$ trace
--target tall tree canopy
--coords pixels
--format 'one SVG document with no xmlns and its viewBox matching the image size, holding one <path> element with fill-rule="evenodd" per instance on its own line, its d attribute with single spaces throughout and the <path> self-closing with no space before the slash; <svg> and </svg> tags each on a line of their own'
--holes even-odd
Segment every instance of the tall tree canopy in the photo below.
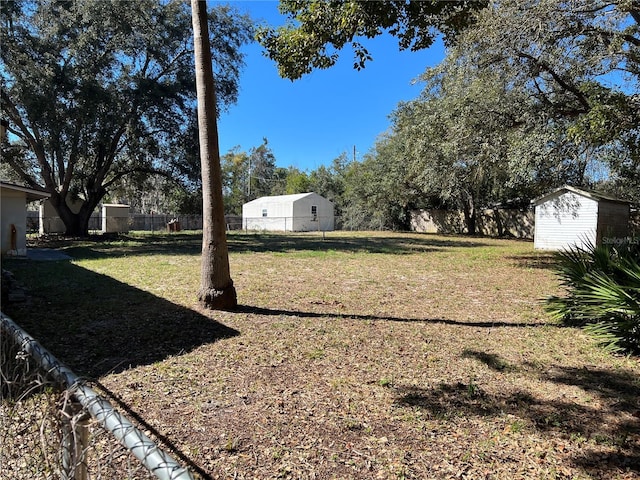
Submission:
<svg viewBox="0 0 640 480">
<path fill-rule="evenodd" d="M 0 85 L 2 117 L 9 121 L 9 133 L 18 138 L 25 155 L 2 154 L 25 184 L 34 187 L 42 183 L 51 194 L 51 200 L 65 224 L 68 234 L 83 235 L 87 233 L 89 216 L 106 193 L 124 177 L 143 172 L 168 172 L 166 166 L 195 106 L 195 88 L 190 5 L 182 1 L 158 2 L 154 0 L 125 1 L 111 0 L 26 0 L 2 3 L 0 38 Z M 218 6 L 209 12 L 212 50 L 220 106 L 224 107 L 236 101 L 238 77 L 244 61 L 239 47 L 251 39 L 252 29 L 250 20 L 226 6 Z M 77 213 L 65 201 L 70 197 L 80 198 L 82 206 Z"/>
<path fill-rule="evenodd" d="M 457 32 L 468 26 L 472 18 L 469 13 L 480 9 L 489 4 L 488 0 L 459 0 L 454 2 L 439 0 L 412 1 L 400 0 L 384 1 L 340 0 L 280 0 L 279 10 L 288 17 L 289 22 L 283 27 L 263 27 L 257 31 L 258 41 L 266 48 L 268 57 L 277 62 L 280 76 L 295 80 L 317 68 L 329 68 L 338 60 L 338 51 L 349 43 L 354 48 L 354 67 L 361 68 L 373 57 L 360 42 L 360 38 L 372 38 L 387 31 L 398 38 L 400 49 L 418 50 L 429 47 L 439 33 L 443 34 L 447 43 L 453 42 Z"/>
<path fill-rule="evenodd" d="M 563 155 L 563 162 L 570 161 L 578 172 L 587 170 L 593 161 L 606 162 L 613 178 L 625 182 L 639 182 L 640 176 L 640 0 L 576 0 L 569 2 L 554 0 L 538 0 L 531 2 L 502 0 L 479 12 L 473 27 L 460 36 L 458 44 L 448 52 L 447 64 L 473 68 L 481 74 L 496 72 L 506 80 L 509 91 L 521 91 L 526 97 L 527 112 L 521 118 L 529 126 L 528 134 L 535 133 L 539 141 L 529 143 L 539 149 L 542 145 L 558 147 L 550 153 Z M 530 135 L 525 140 L 535 138 Z"/>
<path fill-rule="evenodd" d="M 221 157 L 222 178 L 224 199 L 225 213 L 232 215 L 242 215 L 242 205 L 248 201 L 249 183 L 249 155 L 246 151 L 241 151 L 238 145 Z"/>
<path fill-rule="evenodd" d="M 249 164 L 248 168 L 249 182 L 248 201 L 252 200 L 259 197 L 269 195 L 272 189 L 275 170 L 275 157 L 272 151 L 268 145 L 268 140 L 263 137 L 263 143 L 257 147 L 251 149 L 248 160 Z"/>
<path fill-rule="evenodd" d="M 401 104 L 392 115 L 392 129 L 380 139 L 363 161 L 352 164 L 345 177 L 345 225 L 374 228 L 403 228 L 410 208 L 429 206 L 443 206 L 463 210 L 469 233 L 474 231 L 477 210 L 506 202 L 527 206 L 530 199 L 563 183 L 602 188 L 602 179 L 608 172 L 610 180 L 605 185 L 624 197 L 640 199 L 640 123 L 639 104 L 640 1 L 576 0 L 568 3 L 557 0 L 500 0 L 474 12 L 464 31 L 457 32 L 444 61 L 424 74 L 425 89 L 418 99 Z"/>
</svg>

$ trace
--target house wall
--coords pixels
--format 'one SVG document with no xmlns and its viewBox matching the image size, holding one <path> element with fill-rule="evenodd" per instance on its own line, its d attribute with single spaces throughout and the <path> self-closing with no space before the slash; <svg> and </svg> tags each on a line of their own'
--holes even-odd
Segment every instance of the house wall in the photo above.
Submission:
<svg viewBox="0 0 640 480">
<path fill-rule="evenodd" d="M 2 255 L 13 255 L 26 256 L 26 193 L 7 189 L 2 189 L 0 233 L 1 238 L 0 247 Z M 14 240 L 12 246 L 12 225 L 15 227 Z"/>
<path fill-rule="evenodd" d="M 598 213 L 598 202 L 594 200 L 574 193 L 574 192 L 561 191 L 535 206 L 535 225 L 534 248 L 544 250 L 561 250 L 571 245 L 575 245 L 581 247 L 588 243 L 596 244 Z"/>
<path fill-rule="evenodd" d="M 614 243 L 626 237 L 630 236 L 630 204 L 605 201 L 600 201 L 599 208 L 597 235 L 597 240 L 598 244 L 607 243 Z"/>
</svg>

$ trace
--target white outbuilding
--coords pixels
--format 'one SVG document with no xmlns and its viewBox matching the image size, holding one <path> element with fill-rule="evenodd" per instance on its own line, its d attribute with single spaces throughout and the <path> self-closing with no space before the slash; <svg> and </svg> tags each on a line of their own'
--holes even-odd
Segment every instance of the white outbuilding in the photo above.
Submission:
<svg viewBox="0 0 640 480">
<path fill-rule="evenodd" d="M 534 248 L 542 250 L 562 250 L 572 246 L 582 247 L 589 245 L 613 244 L 623 241 L 629 234 L 630 202 L 598 193 L 569 186 L 564 186 L 532 201 L 535 208 Z"/>
<path fill-rule="evenodd" d="M 333 203 L 320 195 L 312 192 L 288 195 L 260 197 L 243 205 L 243 229 L 248 230 L 291 231 L 295 232 L 314 231 L 333 231 L 335 223 Z"/>
</svg>

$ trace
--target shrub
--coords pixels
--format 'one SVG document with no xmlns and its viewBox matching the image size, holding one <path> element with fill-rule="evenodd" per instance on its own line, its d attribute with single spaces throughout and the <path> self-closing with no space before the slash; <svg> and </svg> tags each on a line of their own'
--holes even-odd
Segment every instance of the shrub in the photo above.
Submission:
<svg viewBox="0 0 640 480">
<path fill-rule="evenodd" d="M 566 297 L 551 297 L 547 302 L 547 310 L 556 319 L 568 325 L 582 326 L 611 352 L 640 352 L 640 244 L 632 240 L 626 243 L 615 245 L 572 247 L 557 254 L 558 266 L 556 272 L 567 291 Z"/>
</svg>

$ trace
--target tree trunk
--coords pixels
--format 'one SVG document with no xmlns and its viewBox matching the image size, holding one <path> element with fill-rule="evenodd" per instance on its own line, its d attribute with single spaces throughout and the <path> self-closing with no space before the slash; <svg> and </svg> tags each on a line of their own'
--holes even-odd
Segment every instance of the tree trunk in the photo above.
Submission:
<svg viewBox="0 0 640 480">
<path fill-rule="evenodd" d="M 501 213 L 500 209 L 496 207 L 493 210 L 496 225 L 498 238 L 499 237 L 503 237 L 505 234 L 504 226 L 502 220 Z"/>
<path fill-rule="evenodd" d="M 216 95 L 213 74 L 207 21 L 206 0 L 191 0 L 194 37 L 195 66 L 198 107 L 198 119 L 203 198 L 203 229 L 201 279 L 201 284 L 198 296 L 200 303 L 206 308 L 223 310 L 232 309 L 237 306 L 236 292 L 230 274 L 222 192 L 222 183 L 218 140 Z"/>
<path fill-rule="evenodd" d="M 463 212 L 468 235 L 476 235 L 476 212 L 475 203 L 470 194 L 462 202 Z"/>
<path fill-rule="evenodd" d="M 61 217 L 65 226 L 65 235 L 69 237 L 87 237 L 89 230 L 88 226 L 90 217 L 90 215 L 81 215 L 81 212 L 77 213 L 71 213 L 69 217 L 65 219 L 65 217 Z"/>
<path fill-rule="evenodd" d="M 58 192 L 56 192 L 50 196 L 50 201 L 65 226 L 65 235 L 71 237 L 87 237 L 89 232 L 89 224 L 91 216 L 96 207 L 103 197 L 104 193 L 102 195 L 90 196 L 90 198 L 84 201 L 80 209 L 76 214 L 68 205 L 65 198 Z"/>
<path fill-rule="evenodd" d="M 63 223 L 65 227 L 65 235 L 71 237 L 86 237 L 88 234 L 88 218 L 84 219 L 80 217 L 79 213 L 74 213 L 68 205 L 65 198 L 57 192 L 51 194 L 51 196 L 49 200 Z"/>
</svg>

